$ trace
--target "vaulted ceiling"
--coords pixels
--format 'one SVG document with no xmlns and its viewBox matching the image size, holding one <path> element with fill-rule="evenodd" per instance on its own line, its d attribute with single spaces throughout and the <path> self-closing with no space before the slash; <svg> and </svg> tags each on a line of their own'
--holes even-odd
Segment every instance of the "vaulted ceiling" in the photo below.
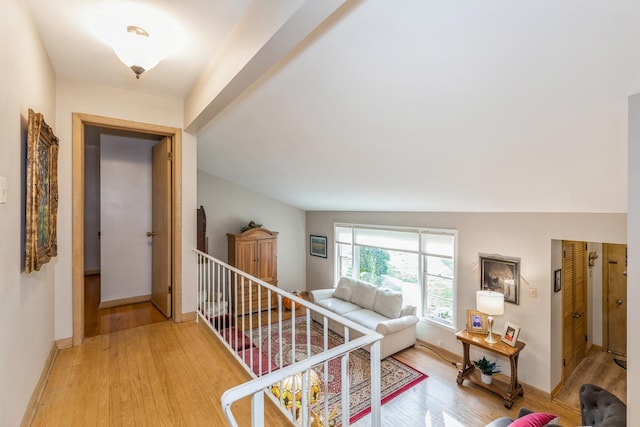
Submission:
<svg viewBox="0 0 640 427">
<path fill-rule="evenodd" d="M 471 211 L 510 212 L 627 212 L 627 97 L 640 90 L 640 3 L 636 1 L 562 0 L 523 1 L 347 0 L 284 54 L 272 55 L 270 63 L 240 88 L 230 86 L 221 108 L 192 130 L 198 135 L 198 168 L 221 178 L 306 210 Z M 165 60 L 137 81 L 107 46 L 87 35 L 87 13 L 104 0 L 26 0 L 58 77 L 86 80 L 184 100 L 187 105 L 202 85 L 202 73 L 229 60 L 230 36 L 252 5 L 248 0 L 144 0 L 172 15 L 187 31 L 188 42 L 179 55 Z M 287 3 L 313 3 L 321 0 L 291 0 Z M 289 29 L 272 36 L 271 40 L 293 32 Z M 237 73 L 247 80 L 247 67 Z M 264 17 L 272 11 L 265 6 Z"/>
</svg>

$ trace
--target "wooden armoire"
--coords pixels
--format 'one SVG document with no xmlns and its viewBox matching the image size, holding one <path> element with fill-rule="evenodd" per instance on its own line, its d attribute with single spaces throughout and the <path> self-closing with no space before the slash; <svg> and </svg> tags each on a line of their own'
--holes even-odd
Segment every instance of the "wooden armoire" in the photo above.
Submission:
<svg viewBox="0 0 640 427">
<path fill-rule="evenodd" d="M 228 233 L 228 263 L 233 266 L 272 285 L 277 286 L 277 233 L 263 228 L 253 228 L 238 234 Z M 238 314 L 254 313 L 260 310 L 269 310 L 267 292 L 261 292 L 260 303 L 258 305 L 257 290 L 258 285 L 253 285 L 250 293 L 248 284 L 244 290 L 244 311 L 242 301 L 237 301 L 237 308 Z M 238 297 L 242 297 L 239 279 L 238 284 Z M 276 296 L 272 294 L 271 298 L 272 306 L 276 301 Z M 231 303 L 234 310 L 236 306 L 235 301 Z M 251 292 L 251 304 L 249 296 Z"/>
</svg>

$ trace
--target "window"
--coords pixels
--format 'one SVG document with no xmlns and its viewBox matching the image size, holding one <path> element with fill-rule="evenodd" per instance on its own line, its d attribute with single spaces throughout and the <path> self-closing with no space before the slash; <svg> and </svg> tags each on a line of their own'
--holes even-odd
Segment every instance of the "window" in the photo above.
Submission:
<svg viewBox="0 0 640 427">
<path fill-rule="evenodd" d="M 335 224 L 335 261 L 336 283 L 339 277 L 345 276 L 366 281 L 385 288 L 401 291 L 406 301 L 414 301 L 423 317 L 443 325 L 455 328 L 455 286 L 456 282 L 455 249 L 457 232 L 453 230 L 437 229 L 423 229 L 345 224 Z"/>
</svg>

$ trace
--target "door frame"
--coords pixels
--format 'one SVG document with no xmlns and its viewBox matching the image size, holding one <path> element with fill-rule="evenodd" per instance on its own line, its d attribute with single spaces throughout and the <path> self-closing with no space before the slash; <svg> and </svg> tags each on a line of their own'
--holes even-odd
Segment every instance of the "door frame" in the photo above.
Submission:
<svg viewBox="0 0 640 427">
<path fill-rule="evenodd" d="M 173 287 L 172 304 L 173 321 L 182 322 L 182 160 L 182 129 L 176 128 L 74 112 L 72 116 L 72 297 L 73 327 L 73 346 L 81 345 L 84 339 L 84 211 L 85 125 L 170 137 L 172 141 L 172 202 L 172 249 L 171 253 L 172 273 L 171 282 Z"/>
</svg>

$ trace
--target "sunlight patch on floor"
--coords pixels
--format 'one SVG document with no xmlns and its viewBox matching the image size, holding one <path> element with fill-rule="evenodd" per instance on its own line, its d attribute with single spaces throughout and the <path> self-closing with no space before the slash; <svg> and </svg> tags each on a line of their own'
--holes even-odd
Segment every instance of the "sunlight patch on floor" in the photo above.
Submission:
<svg viewBox="0 0 640 427">
<path fill-rule="evenodd" d="M 440 418 L 439 414 L 434 414 L 433 418 L 430 410 L 425 415 L 425 427 L 442 427 L 443 425 L 446 427 L 467 427 L 458 421 L 452 416 L 445 412 L 441 414 Z M 441 420 L 441 419 L 444 421 L 444 425 Z"/>
</svg>

